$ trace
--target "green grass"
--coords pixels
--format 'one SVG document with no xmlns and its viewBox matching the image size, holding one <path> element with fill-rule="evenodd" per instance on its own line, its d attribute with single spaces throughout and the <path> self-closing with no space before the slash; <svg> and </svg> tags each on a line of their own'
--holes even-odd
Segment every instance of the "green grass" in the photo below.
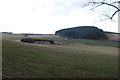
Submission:
<svg viewBox="0 0 120 80">
<path fill-rule="evenodd" d="M 45 46 L 47 45 L 42 46 L 25 43 L 16 42 L 11 40 L 7 40 L 3 39 L 2 50 L 2 55 L 3 61 L 2 65 L 3 73 L 3 77 L 7 77 L 26 78 L 114 78 L 118 77 L 118 57 L 116 53 L 115 55 L 116 51 L 111 52 L 113 53 L 106 52 L 94 51 L 94 47 L 93 50 L 84 50 L 84 46 L 65 46 L 49 45 Z M 108 47 L 109 49 L 111 48 L 113 50 L 117 48 Z M 86 48 L 90 48 L 89 46 L 87 47 L 86 45 Z M 110 55 L 113 54 L 115 54 L 114 55 Z M 99 48 L 98 49 L 99 51 Z"/>
<path fill-rule="evenodd" d="M 2 36 L 3 40 L 2 49 L 2 61 L 3 77 L 7 77 L 28 78 L 107 78 L 109 77 L 114 78 L 118 77 L 118 47 L 117 49 L 118 43 L 114 42 L 100 41 L 95 40 L 75 39 L 69 39 L 67 40 L 71 43 L 76 43 L 79 45 L 45 45 L 41 46 L 39 45 L 35 45 L 27 43 L 16 42 L 16 40 L 20 40 L 20 39 L 24 38 L 24 36 L 19 34 L 3 34 Z M 51 39 L 55 41 L 56 42 L 64 42 L 64 38 L 53 35 L 51 35 L 47 37 L 42 37 L 44 39 Z M 83 45 L 86 44 L 88 45 Z M 40 38 L 41 39 L 41 35 Z"/>
<path fill-rule="evenodd" d="M 114 42 L 106 41 L 92 40 L 82 39 L 71 39 L 69 40 L 68 41 L 68 42 L 75 43 L 85 44 L 90 45 L 94 45 L 101 46 L 105 46 L 118 47 L 118 42 Z"/>
<path fill-rule="evenodd" d="M 2 33 L 2 37 L 3 39 L 12 40 L 19 40 L 25 37 L 23 36 L 25 35 L 19 34 L 8 34 Z"/>
</svg>

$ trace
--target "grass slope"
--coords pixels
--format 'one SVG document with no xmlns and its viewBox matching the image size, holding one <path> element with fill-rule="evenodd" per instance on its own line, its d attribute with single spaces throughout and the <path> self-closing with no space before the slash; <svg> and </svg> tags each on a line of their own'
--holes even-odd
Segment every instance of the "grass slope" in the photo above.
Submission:
<svg viewBox="0 0 120 80">
<path fill-rule="evenodd" d="M 2 50 L 3 62 L 2 66 L 3 72 L 3 77 L 7 77 L 26 78 L 93 78 L 98 77 L 96 78 L 114 77 L 118 77 L 118 59 L 116 51 L 114 51 L 114 48 L 110 47 L 106 48 L 113 49 L 113 53 L 112 51 L 109 55 L 109 52 L 94 51 L 94 48 L 89 50 L 84 50 L 84 48 L 91 48 L 88 46 L 64 46 L 50 45 L 44 46 L 36 45 L 25 43 L 16 42 L 11 40 L 7 40 L 3 39 Z M 98 49 L 99 51 L 99 46 Z"/>
</svg>

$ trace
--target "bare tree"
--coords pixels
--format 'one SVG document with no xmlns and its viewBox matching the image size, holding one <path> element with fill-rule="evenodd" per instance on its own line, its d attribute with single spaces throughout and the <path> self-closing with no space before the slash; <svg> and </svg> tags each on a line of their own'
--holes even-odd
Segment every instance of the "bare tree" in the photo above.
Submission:
<svg viewBox="0 0 120 80">
<path fill-rule="evenodd" d="M 105 5 L 110 8 L 111 8 L 112 12 L 110 15 L 109 12 L 102 14 L 102 15 L 106 17 L 106 18 L 101 21 L 109 19 L 113 21 L 113 17 L 119 12 L 120 12 L 120 4 L 119 6 L 120 2 L 120 1 L 116 0 L 108 0 L 110 1 L 104 0 L 100 1 L 100 0 L 99 1 L 95 0 L 92 1 L 88 1 L 87 4 L 83 5 L 85 6 L 89 6 L 93 7 L 89 9 L 92 10 L 94 10 L 98 8 L 98 7 L 105 8 L 103 6 Z"/>
</svg>

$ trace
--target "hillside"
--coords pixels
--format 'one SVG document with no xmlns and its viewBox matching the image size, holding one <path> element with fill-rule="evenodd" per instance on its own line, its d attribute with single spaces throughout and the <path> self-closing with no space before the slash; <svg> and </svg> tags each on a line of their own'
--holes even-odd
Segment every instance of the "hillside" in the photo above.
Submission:
<svg viewBox="0 0 120 80">
<path fill-rule="evenodd" d="M 102 29 L 98 29 L 97 27 L 91 26 L 79 26 L 81 27 L 76 27 L 72 28 L 62 29 L 55 32 L 55 36 L 56 35 L 63 37 L 72 38 L 81 39 L 85 39 L 98 40 L 107 40 L 108 39 L 106 35 L 105 34 Z"/>
<path fill-rule="evenodd" d="M 105 32 L 105 33 L 108 37 L 108 40 L 111 41 L 120 41 L 119 37 L 120 39 L 120 33 L 109 32 Z"/>
<path fill-rule="evenodd" d="M 2 42 L 3 40 L 2 47 L 2 59 L 3 57 L 2 63 L 2 67 L 3 73 L 2 73 L 4 78 L 117 78 L 118 76 L 118 48 L 116 47 L 91 45 L 80 44 L 66 45 L 48 45 L 32 44 L 20 42 L 20 39 L 24 37 L 23 35 L 17 34 L 12 35 L 12 34 L 8 37 L 7 33 L 6 35 L 3 35 L 3 37 Z M 58 39 L 62 39 L 61 38 L 53 36 L 51 36 L 51 38 L 56 39 L 54 40 L 59 41 Z M 78 42 L 74 40 L 74 43 Z M 87 42 L 89 42 L 90 43 L 88 39 Z M 50 35 L 49 34 L 49 39 L 50 37 Z M 91 41 L 94 42 L 94 40 Z M 48 37 L 43 37 L 46 38 Z"/>
</svg>

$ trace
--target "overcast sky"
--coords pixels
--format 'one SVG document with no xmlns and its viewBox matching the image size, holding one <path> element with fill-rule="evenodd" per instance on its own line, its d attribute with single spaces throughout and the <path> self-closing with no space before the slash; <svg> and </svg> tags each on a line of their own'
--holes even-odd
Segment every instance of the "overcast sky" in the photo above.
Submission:
<svg viewBox="0 0 120 80">
<path fill-rule="evenodd" d="M 85 0 L 81 1 L 83 0 L 0 0 L 0 32 L 4 32 L 23 33 L 31 33 L 50 34 L 54 34 L 56 30 L 62 29 L 64 28 L 68 28 L 80 26 L 95 26 L 105 31 L 118 32 L 118 23 L 119 22 L 114 22 L 110 20 L 102 21 L 98 21 L 105 18 L 104 17 L 100 15 L 101 9 L 92 12 L 87 8 L 80 7 L 82 6 L 80 5 L 84 5 L 86 1 Z M 116 21 L 117 21 L 117 15 L 114 17 Z M 105 6 L 103 9 L 110 9 Z"/>
</svg>

